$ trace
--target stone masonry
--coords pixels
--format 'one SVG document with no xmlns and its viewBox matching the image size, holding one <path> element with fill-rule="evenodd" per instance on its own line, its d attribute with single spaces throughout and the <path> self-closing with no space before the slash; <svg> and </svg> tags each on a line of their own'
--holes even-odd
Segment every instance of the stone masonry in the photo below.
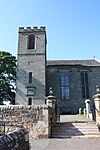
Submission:
<svg viewBox="0 0 100 150">
<path fill-rule="evenodd" d="M 4 130 L 4 122 L 5 124 L 5 134 L 10 133 L 16 131 L 20 130 L 19 129 L 24 127 L 25 128 L 28 130 L 29 134 L 30 137 L 36 139 L 44 138 L 48 138 L 49 136 L 49 123 L 48 110 L 48 106 L 46 105 L 29 106 L 21 105 L 12 105 L 10 106 L 0 106 L 0 129 L 1 131 Z"/>
<path fill-rule="evenodd" d="M 29 27 L 26 28 L 28 29 L 24 29 L 23 27 L 20 27 L 19 30 L 18 51 L 17 68 L 17 73 L 16 88 L 17 86 L 16 93 L 16 101 L 15 99 L 16 104 L 28 105 L 28 99 L 31 98 L 32 100 L 32 104 L 44 104 L 45 94 L 45 77 L 46 71 L 45 73 L 46 59 L 46 32 L 45 27 L 39 27 L 41 28 L 34 27 L 33 29 Z M 28 49 L 28 38 L 31 34 L 32 35 L 35 37 L 35 45 L 34 49 Z M 32 74 L 32 83 L 29 83 L 29 72 L 33 73 Z M 32 93 L 31 94 L 29 93 L 28 92 L 28 91 Z"/>
<path fill-rule="evenodd" d="M 30 149 L 29 142 L 29 137 L 28 133 L 26 129 L 20 129 L 19 131 L 10 133 L 10 134 L 0 136 L 0 150 L 29 150 Z"/>
</svg>

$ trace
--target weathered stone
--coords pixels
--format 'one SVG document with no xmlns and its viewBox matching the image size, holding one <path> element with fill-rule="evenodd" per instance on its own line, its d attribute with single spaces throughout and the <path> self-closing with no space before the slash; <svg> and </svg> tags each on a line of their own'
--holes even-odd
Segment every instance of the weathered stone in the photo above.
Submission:
<svg viewBox="0 0 100 150">
<path fill-rule="evenodd" d="M 46 76 L 45 78 L 46 72 L 46 68 L 45 70 L 46 62 L 46 30 L 42 30 L 37 28 L 37 30 L 30 29 L 30 31 L 28 27 L 28 30 L 25 29 L 21 30 L 19 28 L 19 38 L 18 51 L 17 70 L 16 91 L 16 104 L 19 104 L 28 105 L 28 98 L 31 97 L 32 99 L 32 104 L 44 104 L 45 92 L 46 91 L 45 86 Z M 30 35 L 34 35 L 35 37 L 35 45 L 34 49 L 28 49 L 28 39 Z M 32 95 L 29 95 L 28 90 L 30 86 L 33 88 L 33 92 Z M 29 72 L 32 72 L 32 83 L 29 83 Z M 30 110 L 30 105 L 29 108 Z"/>
<path fill-rule="evenodd" d="M 26 129 L 22 129 L 16 132 L 1 136 L 0 137 L 0 150 L 5 150 L 16 149 L 20 149 L 29 150 L 29 135 L 27 130 Z"/>
<path fill-rule="evenodd" d="M 98 94 L 94 95 L 93 100 L 94 98 L 95 108 L 94 107 L 96 114 L 96 121 L 99 126 L 100 126 L 100 93 L 96 93 Z"/>
<path fill-rule="evenodd" d="M 38 106 L 30 106 L 32 107 L 26 106 L 0 106 L 1 109 L 2 107 L 3 115 L 0 111 L 1 124 L 1 128 L 2 130 L 4 129 L 4 125 L 3 121 L 5 118 L 5 133 L 8 133 L 13 131 L 17 131 L 21 128 L 24 127 L 28 129 L 30 137 L 37 138 L 40 131 L 42 135 L 43 134 L 49 135 L 47 134 L 49 134 L 48 117 L 49 119 L 48 114 L 48 107 L 44 105 L 40 105 Z M 14 109 L 7 109 L 10 108 L 9 107 Z M 39 132 L 37 132 L 38 130 L 39 127 Z M 44 137 L 46 136 L 41 136 Z"/>
</svg>

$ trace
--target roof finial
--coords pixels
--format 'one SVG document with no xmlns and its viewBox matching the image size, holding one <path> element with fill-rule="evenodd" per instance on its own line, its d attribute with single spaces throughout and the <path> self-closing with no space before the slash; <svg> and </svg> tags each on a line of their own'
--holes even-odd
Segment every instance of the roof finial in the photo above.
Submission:
<svg viewBox="0 0 100 150">
<path fill-rule="evenodd" d="M 100 88 L 97 84 L 96 89 L 96 93 L 99 94 L 100 94 Z"/>
<path fill-rule="evenodd" d="M 50 86 L 49 91 L 50 96 L 53 95 L 52 86 L 51 88 Z"/>
<path fill-rule="evenodd" d="M 95 55 L 93 55 L 93 58 L 95 58 Z"/>
</svg>

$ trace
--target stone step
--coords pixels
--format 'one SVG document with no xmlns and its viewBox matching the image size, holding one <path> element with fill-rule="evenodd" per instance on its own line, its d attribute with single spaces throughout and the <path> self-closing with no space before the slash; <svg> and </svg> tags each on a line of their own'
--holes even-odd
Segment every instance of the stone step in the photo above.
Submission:
<svg viewBox="0 0 100 150">
<path fill-rule="evenodd" d="M 68 131 L 98 131 L 99 133 L 99 129 L 97 128 L 52 128 L 52 131 L 56 131 L 58 132 L 61 131 L 65 131 L 63 132 Z"/>
<path fill-rule="evenodd" d="M 89 129 L 87 128 L 95 129 L 93 128 L 98 129 L 98 128 L 95 124 L 94 126 L 90 125 L 73 125 L 75 126 L 71 125 L 69 126 L 55 126 L 51 128 L 56 129 L 54 128 L 58 129 L 62 129 L 63 128 L 67 129 L 71 128 L 69 129 L 79 128 L 82 129 L 80 128 L 85 128 Z"/>
<path fill-rule="evenodd" d="M 79 132 L 83 133 L 90 132 L 94 132 L 92 133 L 98 132 L 100 135 L 100 132 L 97 130 L 62 130 L 58 131 L 56 130 L 52 130 L 53 133 L 75 133 Z"/>
<path fill-rule="evenodd" d="M 75 123 L 71 124 L 61 125 L 56 125 L 56 127 L 63 126 L 63 127 L 74 126 L 96 126 L 96 124 L 87 124 L 83 123 L 81 124 L 77 123 L 73 124 Z"/>
<path fill-rule="evenodd" d="M 74 128 L 99 128 L 95 125 L 96 126 L 85 125 L 87 126 L 82 125 L 84 126 L 74 125 L 75 126 L 71 125 L 69 126 L 54 126 L 51 128 L 58 128 L 56 129 L 67 128 L 68 129 L 69 128 L 73 129 Z"/>
<path fill-rule="evenodd" d="M 56 127 L 60 127 L 60 126 L 64 127 L 75 126 L 96 126 L 96 124 L 89 124 L 81 123 L 83 124 L 77 123 L 70 123 L 72 124 L 68 124 L 62 125 L 64 124 L 59 125 L 55 125 Z"/>
<path fill-rule="evenodd" d="M 79 132 L 52 132 L 52 135 L 60 135 L 58 134 L 67 135 L 90 135 L 88 134 L 93 135 L 97 135 L 95 134 L 100 135 L 100 132 L 91 132 L 93 131 L 89 132 L 81 132 L 77 131 Z"/>
<path fill-rule="evenodd" d="M 65 115 L 67 116 L 61 116 L 61 120 L 62 122 L 58 123 L 54 126 L 52 128 L 52 137 L 55 138 L 84 138 L 89 137 L 87 138 L 92 138 L 96 137 L 95 138 L 99 137 L 100 139 L 100 133 L 98 127 L 97 127 L 95 122 L 90 120 L 90 119 L 79 117 L 81 116 L 77 117 L 79 116 L 69 116 Z M 63 122 L 65 121 L 66 121 L 68 122 Z"/>
<path fill-rule="evenodd" d="M 52 132 L 56 133 L 54 132 L 59 133 L 64 132 L 67 133 L 73 132 L 72 133 L 76 132 L 75 133 L 80 132 L 84 133 L 82 132 L 96 132 L 100 133 L 98 129 L 96 128 L 92 129 L 94 128 L 90 129 L 92 128 L 85 128 L 87 129 L 83 128 L 79 129 L 81 128 L 76 129 L 78 128 L 70 129 L 71 128 L 67 129 L 63 128 L 62 129 L 58 129 L 54 128 L 56 129 L 52 129 Z"/>
<path fill-rule="evenodd" d="M 100 133 L 98 128 L 94 122 L 89 123 L 85 122 L 86 123 L 64 123 L 56 124 L 56 126 L 52 127 L 52 137 L 57 138 L 65 138 L 72 137 L 70 138 L 75 137 L 100 137 Z"/>
<path fill-rule="evenodd" d="M 79 126 L 75 125 L 77 126 L 63 126 L 65 127 L 61 126 L 57 127 L 59 126 L 55 127 L 57 126 L 54 127 L 53 125 L 52 129 L 79 129 L 80 128 L 81 129 L 85 128 L 83 129 L 97 129 L 99 128 L 95 125 L 96 126 L 87 126 L 89 125 L 85 126 Z"/>
<path fill-rule="evenodd" d="M 86 135 L 74 136 L 62 135 L 52 135 L 52 138 L 100 138 L 100 135 Z"/>
<path fill-rule="evenodd" d="M 53 129 L 51 130 L 53 131 L 62 132 L 65 131 L 63 132 L 69 131 L 69 132 L 73 131 L 71 132 L 75 131 L 73 132 L 78 131 L 95 131 L 99 132 L 100 131 L 96 128 L 76 128 L 70 129 L 72 128 L 66 129 L 67 128 L 59 129 L 55 129 L 57 128 Z"/>
<path fill-rule="evenodd" d="M 59 127 L 60 126 L 64 126 L 77 125 L 81 125 L 84 126 L 82 125 L 86 126 L 84 125 L 92 126 L 96 126 L 96 123 L 92 122 L 94 123 L 85 122 L 81 123 L 76 122 L 78 123 L 74 123 L 73 122 L 69 123 L 58 123 L 55 125 Z"/>
</svg>

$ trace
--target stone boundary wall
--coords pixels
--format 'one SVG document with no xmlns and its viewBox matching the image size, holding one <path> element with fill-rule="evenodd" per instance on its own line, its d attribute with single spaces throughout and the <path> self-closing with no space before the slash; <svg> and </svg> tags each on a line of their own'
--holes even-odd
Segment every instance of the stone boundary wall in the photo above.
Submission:
<svg viewBox="0 0 100 150">
<path fill-rule="evenodd" d="M 48 106 L 46 105 L 38 105 L 32 106 L 34 105 L 29 106 L 21 105 L 11 105 L 7 106 L 3 105 L 0 105 L 0 130 L 5 130 L 5 134 L 9 133 L 10 132 L 18 131 L 20 129 L 18 128 L 23 128 L 23 127 L 27 129 L 31 138 L 37 139 L 44 138 L 48 138 L 49 136 L 49 128 L 48 111 Z"/>
<path fill-rule="evenodd" d="M 4 135 L 0 136 L 0 150 L 29 150 L 30 149 L 29 146 L 29 135 L 27 130 L 23 128 L 24 129 L 19 130 L 18 132 L 14 132 L 7 135 Z"/>
</svg>

